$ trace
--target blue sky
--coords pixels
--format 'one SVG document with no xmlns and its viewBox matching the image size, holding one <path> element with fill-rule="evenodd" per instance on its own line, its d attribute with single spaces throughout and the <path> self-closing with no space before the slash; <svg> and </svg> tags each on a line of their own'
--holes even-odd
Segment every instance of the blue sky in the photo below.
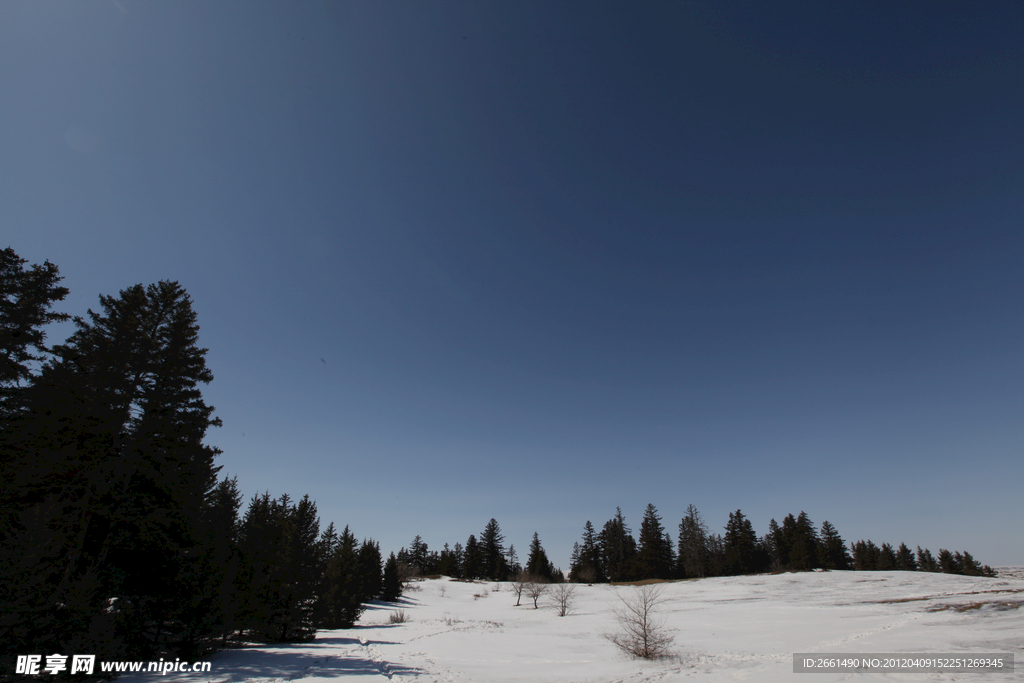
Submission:
<svg viewBox="0 0 1024 683">
<path fill-rule="evenodd" d="M 72 292 L 62 309 L 77 314 L 132 283 L 177 279 L 194 299 L 214 381 L 204 393 L 224 422 L 207 440 L 225 451 L 219 462 L 246 492 L 313 496 L 323 519 L 379 540 L 386 554 L 421 535 L 432 549 L 464 540 L 494 517 L 523 558 L 534 530 L 563 569 L 587 519 L 600 527 L 620 506 L 635 531 L 647 503 L 655 503 L 671 533 L 691 502 L 719 532 L 737 507 L 764 533 L 770 519 L 805 510 L 817 525 L 828 518 L 844 538 L 968 550 L 985 564 L 1022 564 L 1024 405 L 1024 134 L 1024 8 L 1017 4 L 764 3 L 134 2 L 12 2 L 0 4 L 0 219 L 4 244 L 32 262 L 53 261 Z"/>
</svg>

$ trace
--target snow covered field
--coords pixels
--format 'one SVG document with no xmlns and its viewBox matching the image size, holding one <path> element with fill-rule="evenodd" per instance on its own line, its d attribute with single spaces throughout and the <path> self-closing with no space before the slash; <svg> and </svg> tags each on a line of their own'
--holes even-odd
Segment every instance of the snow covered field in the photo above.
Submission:
<svg viewBox="0 0 1024 683">
<path fill-rule="evenodd" d="M 1016 567 L 993 579 L 910 572 L 825 572 L 714 578 L 664 584 L 664 617 L 675 638 L 674 657 L 650 663 L 627 659 L 602 635 L 618 630 L 612 611 L 633 586 L 578 585 L 573 612 L 559 618 L 549 595 L 541 598 L 536 611 L 525 595 L 519 608 L 509 585 L 430 579 L 417 582 L 398 605 L 374 604 L 365 612 L 356 629 L 320 632 L 314 642 L 221 652 L 213 657 L 211 674 L 134 675 L 121 681 L 203 681 L 224 682 L 333 681 L 346 676 L 365 676 L 369 680 L 416 681 L 420 683 L 542 681 L 546 682 L 749 681 L 949 681 L 1024 681 L 1024 570 Z M 793 652 L 974 652 L 1013 652 L 1017 669 L 1014 673 L 901 674 L 849 673 L 793 674 Z M 400 608 L 408 618 L 407 623 L 389 624 L 389 616 Z"/>
</svg>

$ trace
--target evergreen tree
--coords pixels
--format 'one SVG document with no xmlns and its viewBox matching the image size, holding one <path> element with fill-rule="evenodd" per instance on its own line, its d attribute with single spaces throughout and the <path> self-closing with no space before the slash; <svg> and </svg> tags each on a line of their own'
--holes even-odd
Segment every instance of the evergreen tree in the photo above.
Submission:
<svg viewBox="0 0 1024 683">
<path fill-rule="evenodd" d="M 579 582 L 580 564 L 580 553 L 581 551 L 579 542 L 574 542 L 573 549 L 570 558 L 570 565 L 569 578 L 571 582 Z"/>
<path fill-rule="evenodd" d="M 816 531 L 806 513 L 801 510 L 792 529 L 792 539 L 789 557 L 789 568 L 800 571 L 810 570 L 818 567 L 818 539 Z M 789 516 L 787 520 L 793 518 Z"/>
<path fill-rule="evenodd" d="M 208 427 L 219 425 L 198 389 L 213 378 L 205 363 L 206 350 L 197 347 L 198 327 L 190 298 L 176 282 L 127 288 L 117 298 L 100 296 L 102 312 L 75 319 L 76 331 L 54 351 L 32 383 L 17 393 L 19 411 L 5 410 L 3 437 L 6 470 L 18 475 L 3 486 L 3 509 L 8 515 L 14 509 L 26 511 L 6 527 L 5 549 L 34 563 L 30 567 L 16 559 L 8 571 L 21 594 L 4 596 L 38 632 L 23 637 L 58 652 L 82 641 L 82 634 L 113 628 L 109 641 L 123 643 L 114 659 L 143 658 L 168 648 L 193 647 L 203 628 L 194 600 L 209 577 L 203 577 L 204 523 L 219 469 L 212 464 L 219 451 L 202 443 Z M 7 375 L 21 380 L 26 356 L 15 348 L 7 358 Z M 22 555 L 19 548 L 29 541 L 39 549 Z M 25 536 L 30 524 L 43 535 Z M 42 299 L 51 301 L 56 290 L 51 287 Z M 52 605 L 65 605 L 55 614 Z"/>
<path fill-rule="evenodd" d="M 480 538 L 479 542 L 481 553 L 481 570 L 482 578 L 497 581 L 505 580 L 510 574 L 508 564 L 505 558 L 504 539 L 497 521 L 493 517 L 486 526 Z"/>
<path fill-rule="evenodd" d="M 709 571 L 708 559 L 708 530 L 696 507 L 691 503 L 687 508 L 686 512 L 679 525 L 678 552 L 678 575 L 684 578 L 701 577 L 707 576 Z"/>
<path fill-rule="evenodd" d="M 905 543 L 901 543 L 896 554 L 896 568 L 903 571 L 915 571 L 917 568 L 917 564 L 915 560 L 914 554 Z"/>
<path fill-rule="evenodd" d="M 398 561 L 393 551 L 384 565 L 381 599 L 386 601 L 393 602 L 399 599 L 402 594 L 402 586 L 399 577 Z"/>
<path fill-rule="evenodd" d="M 725 548 L 726 573 L 733 575 L 755 572 L 755 556 L 757 537 L 750 523 L 738 509 L 735 513 L 730 513 L 724 540 Z"/>
<path fill-rule="evenodd" d="M 727 561 L 726 557 L 725 542 L 720 534 L 709 534 L 707 538 L 708 568 L 708 576 L 722 576 L 726 574 Z"/>
<path fill-rule="evenodd" d="M 53 303 L 64 300 L 69 290 L 58 285 L 61 280 L 57 266 L 47 261 L 42 265 L 35 264 L 26 269 L 27 260 L 20 258 L 10 247 L 0 251 L 0 432 L 7 420 L 18 408 L 14 405 L 19 388 L 32 378 L 31 364 L 46 360 L 49 350 L 46 344 L 45 326 L 53 322 L 63 322 L 70 318 L 69 314 L 52 312 Z M 4 471 L 3 482 L 15 473 Z M 0 524 L 1 529 L 10 529 L 7 525 Z"/>
<path fill-rule="evenodd" d="M 531 543 L 526 568 L 525 568 L 528 575 L 537 579 L 548 581 L 553 580 L 555 571 L 553 566 L 548 559 L 547 555 L 540 542 L 539 536 L 535 531 Z"/>
<path fill-rule="evenodd" d="M 372 544 L 362 552 L 354 535 L 347 525 L 333 544 L 326 535 L 322 540 L 321 548 L 330 548 L 329 553 L 325 558 L 321 592 L 316 599 L 317 627 L 328 629 L 351 628 L 362 613 L 364 601 L 370 599 L 368 593 L 372 588 L 375 576 L 379 576 L 379 551 Z M 375 570 L 370 564 L 376 559 L 378 563 Z M 369 545 L 364 541 L 363 548 Z"/>
<path fill-rule="evenodd" d="M 939 569 L 942 573 L 958 574 L 962 573 L 960 563 L 952 552 L 945 549 L 940 549 L 937 557 L 937 561 Z"/>
<path fill-rule="evenodd" d="M 465 578 L 465 570 L 463 565 L 465 557 L 465 552 L 463 546 L 457 541 L 452 551 L 453 564 L 456 573 L 452 574 L 453 578 Z"/>
<path fill-rule="evenodd" d="M 409 565 L 414 571 L 416 575 L 424 575 L 428 573 L 428 546 L 418 534 L 413 540 L 408 552 L 408 557 L 404 558 Z"/>
<path fill-rule="evenodd" d="M 958 559 L 962 573 L 969 576 L 979 576 L 986 575 L 982 568 L 969 552 L 965 551 L 956 559 Z"/>
<path fill-rule="evenodd" d="M 382 588 L 382 557 L 379 544 L 370 539 L 364 539 L 358 551 L 356 565 L 358 598 L 361 603 L 375 599 L 380 595 Z"/>
<path fill-rule="evenodd" d="M 459 577 L 459 571 L 458 564 L 455 552 L 445 543 L 444 547 L 440 553 L 438 560 L 437 573 L 450 577 Z"/>
<path fill-rule="evenodd" d="M 507 555 L 508 572 L 510 577 L 517 577 L 522 570 L 514 545 L 510 544 Z"/>
<path fill-rule="evenodd" d="M 883 571 L 891 571 L 897 569 L 897 557 L 894 549 L 892 545 L 888 543 L 883 543 L 879 552 L 876 568 Z"/>
<path fill-rule="evenodd" d="M 656 508 L 651 504 L 647 505 L 641 525 L 639 537 L 639 548 L 636 561 L 638 579 L 646 579 L 650 578 L 665 579 L 671 578 L 672 571 L 670 542 L 666 542 L 666 535 Z"/>
<path fill-rule="evenodd" d="M 483 577 L 483 562 L 482 551 L 475 536 L 471 534 L 467 540 L 463 555 L 463 577 L 467 579 L 477 579 Z"/>
<path fill-rule="evenodd" d="M 820 536 L 820 543 L 818 547 L 819 557 L 819 566 L 828 569 L 847 570 L 850 566 L 850 558 L 844 541 L 833 526 L 827 520 L 822 524 Z"/>
<path fill-rule="evenodd" d="M 781 529 L 773 517 L 769 523 L 768 532 L 765 536 L 765 544 L 769 559 L 769 566 L 770 570 L 776 572 L 783 571 L 786 565 L 782 559 L 788 560 L 788 548 Z"/>
<path fill-rule="evenodd" d="M 938 564 L 928 549 L 921 550 L 920 546 L 917 546 L 917 565 L 919 571 L 934 572 L 938 572 L 939 570 Z"/>
<path fill-rule="evenodd" d="M 203 634 L 219 639 L 222 648 L 240 626 L 240 614 L 238 606 L 237 580 L 241 565 L 241 551 L 239 545 L 240 523 L 239 513 L 242 497 L 237 484 L 237 478 L 225 478 L 218 483 L 213 493 L 212 500 L 202 530 L 205 549 L 199 556 L 200 566 L 195 581 L 191 582 L 196 588 L 192 596 L 193 616 L 186 621 L 200 626 L 188 639 L 196 645 Z"/>
<path fill-rule="evenodd" d="M 626 522 L 620 508 L 617 507 L 616 516 L 605 524 L 600 534 L 601 559 L 609 580 L 613 582 L 631 581 L 635 576 L 636 543 Z"/>
</svg>

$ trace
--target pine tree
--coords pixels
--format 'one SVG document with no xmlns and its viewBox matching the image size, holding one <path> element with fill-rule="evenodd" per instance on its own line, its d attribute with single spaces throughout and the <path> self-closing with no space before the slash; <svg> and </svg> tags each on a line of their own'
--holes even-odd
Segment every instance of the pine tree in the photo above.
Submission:
<svg viewBox="0 0 1024 683">
<path fill-rule="evenodd" d="M 4 445 L 7 465 L 21 477 L 4 487 L 4 509 L 30 510 L 45 537 L 33 539 L 48 558 L 36 557 L 33 580 L 20 584 L 36 598 L 14 601 L 34 615 L 28 618 L 47 634 L 43 638 L 58 651 L 90 631 L 113 626 L 124 644 L 119 658 L 145 657 L 174 644 L 195 640 L 202 629 L 193 600 L 197 587 L 206 580 L 198 574 L 204 542 L 203 523 L 219 469 L 212 464 L 219 451 L 202 443 L 208 427 L 219 425 L 198 389 L 213 378 L 205 363 L 206 350 L 197 347 L 198 327 L 190 298 L 176 282 L 161 282 L 155 285 L 130 287 L 115 297 L 100 296 L 102 312 L 75 319 L 76 331 L 54 351 L 32 383 L 17 395 L 23 409 L 5 416 Z M 60 616 L 41 613 L 30 605 L 37 598 L 36 606 L 65 604 Z M 6 547 L 18 548 L 18 539 L 5 538 Z M 14 353 L 14 368 L 24 358 Z M 20 521 L 8 529 L 28 528 Z M 112 597 L 119 608 L 108 609 Z"/>
<path fill-rule="evenodd" d="M 67 321 L 70 315 L 51 311 L 54 302 L 63 301 L 69 292 L 67 288 L 57 285 L 61 280 L 57 266 L 47 261 L 42 265 L 35 264 L 26 269 L 27 260 L 20 258 L 10 247 L 0 251 L 0 432 L 9 417 L 19 409 L 15 400 L 20 387 L 32 379 L 32 364 L 46 360 L 49 351 L 44 327 L 50 323 Z M 10 529 L 5 525 L 0 524 L 1 529 Z"/>
<path fill-rule="evenodd" d="M 651 504 L 647 504 L 641 526 L 639 538 L 639 549 L 637 555 L 637 578 L 642 580 L 650 578 L 665 579 L 671 578 L 672 569 L 671 564 L 670 543 L 666 543 L 665 532 L 656 508 Z"/>
<path fill-rule="evenodd" d="M 527 564 L 525 569 L 528 575 L 536 579 L 547 581 L 553 580 L 554 576 L 554 567 L 548 559 L 546 553 L 541 544 L 538 533 L 535 532 L 531 542 Z"/>
<path fill-rule="evenodd" d="M 708 530 L 696 507 L 691 503 L 687 508 L 686 512 L 679 525 L 678 554 L 678 575 L 684 578 L 701 577 L 707 576 L 709 571 L 707 542 Z"/>
<path fill-rule="evenodd" d="M 382 557 L 379 544 L 370 539 L 364 539 L 359 549 L 357 557 L 357 584 L 358 598 L 361 604 L 377 598 L 380 594 L 382 589 Z"/>
<path fill-rule="evenodd" d="M 897 569 L 897 557 L 894 549 L 892 545 L 888 543 L 883 543 L 879 552 L 878 561 L 876 568 L 883 571 L 891 571 Z"/>
<path fill-rule="evenodd" d="M 973 556 L 965 550 L 959 557 L 961 572 L 966 575 L 971 576 L 981 576 L 986 574 L 978 562 L 974 560 Z"/>
<path fill-rule="evenodd" d="M 620 508 L 617 508 L 616 516 L 605 524 L 600 534 L 600 541 L 601 559 L 609 580 L 613 582 L 619 582 L 633 580 L 635 572 L 636 543 L 626 522 Z"/>
<path fill-rule="evenodd" d="M 707 541 L 708 565 L 708 576 L 722 576 L 726 574 L 727 561 L 725 547 L 725 542 L 720 534 L 708 534 Z"/>
<path fill-rule="evenodd" d="M 199 554 L 199 567 L 191 584 L 194 590 L 191 601 L 195 615 L 187 621 L 202 625 L 190 638 L 197 643 L 204 633 L 218 639 L 222 648 L 240 626 L 240 616 L 237 592 L 237 580 L 242 561 L 239 539 L 241 521 L 239 517 L 242 495 L 238 487 L 237 478 L 225 478 L 218 483 L 213 493 L 211 503 L 203 525 L 204 551 Z"/>
<path fill-rule="evenodd" d="M 915 560 L 914 554 L 905 543 L 901 543 L 896 553 L 896 568 L 903 571 L 915 571 L 917 568 L 917 564 Z"/>
<path fill-rule="evenodd" d="M 939 570 L 938 564 L 928 548 L 923 550 L 917 545 L 917 565 L 919 571 L 934 572 L 938 572 Z"/>
<path fill-rule="evenodd" d="M 416 535 L 409 548 L 407 562 L 417 575 L 421 576 L 427 574 L 428 566 L 428 545 L 423 541 L 419 535 Z"/>
<path fill-rule="evenodd" d="M 769 523 L 769 529 L 767 534 L 765 535 L 766 547 L 769 557 L 769 566 L 771 570 L 776 572 L 785 570 L 786 564 L 784 558 L 788 561 L 788 547 L 784 536 L 782 530 L 773 517 Z"/>
<path fill-rule="evenodd" d="M 831 523 L 826 520 L 822 525 L 820 536 L 819 555 L 819 566 L 828 569 L 847 570 L 851 561 L 844 541 Z"/>
<path fill-rule="evenodd" d="M 504 539 L 497 521 L 493 517 L 486 526 L 479 540 L 481 555 L 481 571 L 482 577 L 490 580 L 499 581 L 506 579 L 510 573 L 508 565 L 505 559 Z"/>
<path fill-rule="evenodd" d="M 788 547 L 788 560 L 784 566 L 788 569 L 800 571 L 805 571 L 818 567 L 818 540 L 816 531 L 806 513 L 802 511 L 794 521 L 792 514 L 786 517 L 782 528 L 782 532 Z"/>
<path fill-rule="evenodd" d="M 749 573 L 755 571 L 755 555 L 757 538 L 750 523 L 738 509 L 735 513 L 730 513 L 724 541 L 725 547 L 726 572 L 733 575 Z"/>
<path fill-rule="evenodd" d="M 393 602 L 402 596 L 402 586 L 399 577 L 398 562 L 394 552 L 392 552 L 389 557 L 384 566 L 381 596 L 382 600 Z"/>
<path fill-rule="evenodd" d="M 482 552 L 475 535 L 471 534 L 468 539 L 463 554 L 463 574 L 465 579 L 475 579 L 482 578 L 483 563 Z"/>
<path fill-rule="evenodd" d="M 962 573 L 961 564 L 952 552 L 945 549 L 940 549 L 937 557 L 937 561 L 939 569 L 942 573 L 958 574 Z"/>
<path fill-rule="evenodd" d="M 509 577 L 517 577 L 522 570 L 514 545 L 510 544 L 507 554 L 507 560 Z"/>
</svg>

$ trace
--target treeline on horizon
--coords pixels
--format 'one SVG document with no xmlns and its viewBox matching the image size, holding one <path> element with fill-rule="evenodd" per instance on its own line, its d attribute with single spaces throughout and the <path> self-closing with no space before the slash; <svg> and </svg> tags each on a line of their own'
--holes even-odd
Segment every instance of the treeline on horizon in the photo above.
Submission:
<svg viewBox="0 0 1024 683">
<path fill-rule="evenodd" d="M 851 543 L 849 548 L 831 523 L 825 520 L 818 531 L 805 512 L 785 517 L 781 526 L 772 518 L 768 533 L 759 538 L 741 510 L 730 513 L 724 536 L 710 532 L 697 508 L 690 504 L 680 522 L 675 540 L 665 528 L 655 505 L 648 504 L 636 539 L 619 508 L 599 531 L 587 520 L 581 540 L 574 544 L 567 578 L 551 564 L 536 532 L 534 533 L 525 567 L 520 564 L 513 544 L 506 551 L 498 522 L 492 518 L 478 538 L 471 534 L 465 544 L 445 545 L 441 551 L 431 551 L 418 534 L 408 548 L 402 548 L 396 557 L 402 567 L 408 567 L 413 575 L 443 575 L 461 579 L 498 581 L 522 578 L 537 581 L 567 581 L 584 583 L 633 582 L 653 579 L 670 580 L 819 569 L 873 571 L 895 570 L 939 572 L 977 576 L 995 576 L 993 569 L 979 564 L 970 553 L 940 549 L 937 558 L 927 549 L 913 551 L 902 542 L 898 549 L 887 543 L 877 545 L 870 540 Z"/>
<path fill-rule="evenodd" d="M 0 678 L 12 670 L 16 654 L 95 654 L 99 660 L 142 660 L 176 656 L 190 659 L 243 642 L 299 641 L 314 638 L 317 629 L 351 627 L 371 599 L 397 600 L 410 576 L 440 574 L 463 579 L 561 581 L 567 579 L 549 560 L 535 532 L 523 566 L 494 519 L 463 544 L 431 552 L 421 538 L 384 560 L 378 543 L 329 524 L 322 531 L 314 500 L 254 495 L 244 510 L 236 479 L 223 477 L 214 462 L 220 451 L 204 443 L 208 428 L 221 425 L 199 389 L 214 378 L 198 345 L 198 325 L 189 295 L 175 282 L 131 286 L 115 297 L 100 295 L 100 310 L 74 319 L 75 330 L 61 345 L 46 346 L 45 325 L 72 319 L 51 309 L 68 295 L 54 263 L 30 266 L 10 248 L 0 251 L 0 597 Z M 827 521 L 816 531 L 805 514 L 790 515 L 759 539 L 739 509 L 731 515 L 723 536 L 708 531 L 695 507 L 689 506 L 675 543 L 650 504 L 635 540 L 620 510 L 598 533 L 588 521 L 574 552 L 567 580 L 587 582 L 682 578 L 804 569 L 910 569 L 991 575 L 967 553 L 931 552 L 860 541 L 849 549 Z"/>
</svg>

